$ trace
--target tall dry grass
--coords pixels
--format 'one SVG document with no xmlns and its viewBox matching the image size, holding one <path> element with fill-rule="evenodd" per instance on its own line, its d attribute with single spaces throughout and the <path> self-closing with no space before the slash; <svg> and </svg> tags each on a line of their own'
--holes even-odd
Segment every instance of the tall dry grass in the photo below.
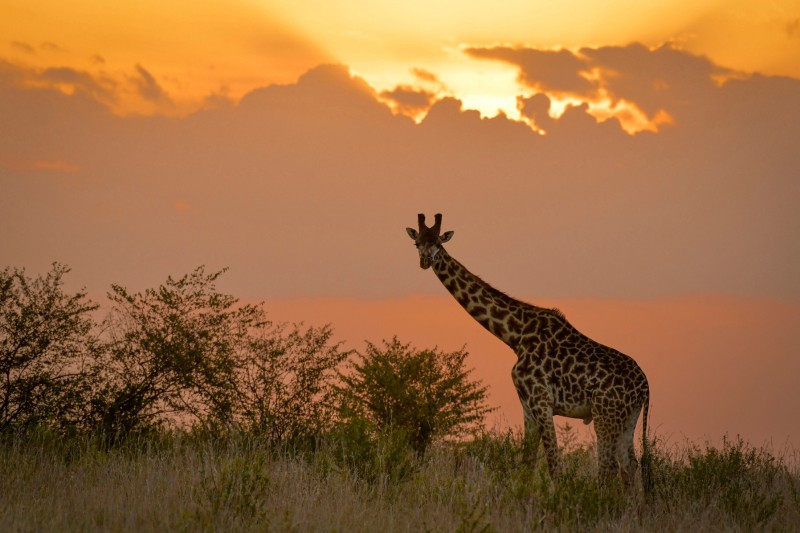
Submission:
<svg viewBox="0 0 800 533">
<path fill-rule="evenodd" d="M 42 432 L 22 437 L 4 437 L 0 445 L 0 531 L 520 531 L 543 530 L 588 531 L 800 531 L 800 475 L 797 462 L 735 440 L 720 446 L 653 447 L 655 491 L 650 500 L 639 492 L 626 496 L 617 490 L 603 491 L 595 484 L 595 458 L 592 449 L 573 443 L 564 452 L 565 474 L 558 484 L 550 484 L 544 464 L 534 469 L 523 462 L 519 435 L 493 432 L 466 442 L 437 445 L 421 460 L 390 437 L 369 444 L 349 442 L 345 437 L 279 447 L 253 436 L 231 435 L 224 437 L 169 435 L 142 437 L 109 449 L 98 439 L 83 437 L 61 439 Z"/>
</svg>

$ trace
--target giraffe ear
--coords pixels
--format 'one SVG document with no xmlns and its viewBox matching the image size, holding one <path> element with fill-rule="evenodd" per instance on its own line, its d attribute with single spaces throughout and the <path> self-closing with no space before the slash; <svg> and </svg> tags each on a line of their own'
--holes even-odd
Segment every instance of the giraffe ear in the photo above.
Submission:
<svg viewBox="0 0 800 533">
<path fill-rule="evenodd" d="M 418 237 L 418 232 L 412 228 L 408 227 L 407 226 L 406 231 L 411 238 L 416 241 Z"/>
<path fill-rule="evenodd" d="M 448 242 L 453 236 L 454 235 L 454 231 L 448 231 L 441 235 L 440 239 L 442 243 Z"/>
</svg>

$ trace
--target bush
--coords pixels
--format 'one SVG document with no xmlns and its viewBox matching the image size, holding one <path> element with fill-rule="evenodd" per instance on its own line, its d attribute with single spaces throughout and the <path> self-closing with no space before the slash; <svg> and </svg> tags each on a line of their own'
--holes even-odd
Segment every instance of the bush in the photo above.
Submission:
<svg viewBox="0 0 800 533">
<path fill-rule="evenodd" d="M 316 328 L 310 327 L 303 331 L 296 325 L 286 334 L 286 325 L 262 328 L 250 337 L 247 349 L 240 361 L 237 378 L 238 394 L 236 409 L 236 419 L 245 429 L 268 436 L 272 440 L 279 441 L 307 437 L 323 432 L 330 421 L 332 414 L 326 400 L 336 368 L 346 359 L 350 352 L 341 350 L 341 344 L 331 344 L 332 331 L 329 326 Z"/>
<path fill-rule="evenodd" d="M 253 305 L 238 305 L 238 299 L 216 291 L 215 282 L 224 271 L 207 274 L 202 266 L 177 280 L 170 277 L 159 288 L 133 294 L 122 286 L 114 285 L 108 296 L 113 305 L 105 322 L 107 337 L 103 359 L 104 383 L 95 400 L 99 427 L 109 436 L 124 435 L 136 430 L 144 430 L 162 426 L 200 426 L 210 430 L 229 424 L 233 418 L 234 405 L 237 399 L 237 373 L 240 352 L 246 348 L 251 330 L 265 327 L 268 323 L 261 308 Z"/>
<path fill-rule="evenodd" d="M 660 475 L 665 499 L 672 496 L 677 488 L 700 505 L 719 508 L 748 529 L 760 529 L 785 503 L 784 492 L 778 488 L 787 482 L 786 465 L 766 450 L 753 447 L 739 438 L 732 441 L 725 437 L 721 447 L 707 445 L 704 450 L 694 445 L 689 447 L 685 458 L 680 461 L 661 461 Z M 797 492 L 792 483 L 791 488 Z"/>
<path fill-rule="evenodd" d="M 432 440 L 438 437 L 462 435 L 481 426 L 485 414 L 493 410 L 485 405 L 487 389 L 480 381 L 471 379 L 471 370 L 465 368 L 464 363 L 468 353 L 463 349 L 453 352 L 445 352 L 438 350 L 416 350 L 409 344 L 402 344 L 395 337 L 391 342 L 384 341 L 382 349 L 369 342 L 365 354 L 359 354 L 360 361 L 351 361 L 347 372 L 340 374 L 342 384 L 336 387 L 340 410 L 344 423 L 353 418 L 362 418 L 369 422 L 374 433 L 403 433 L 408 443 L 419 455 L 423 455 Z"/>
<path fill-rule="evenodd" d="M 29 278 L 23 269 L 6 268 L 0 272 L 0 378 L 0 431 L 15 427 L 19 428 L 39 424 L 49 424 L 63 427 L 79 425 L 86 415 L 87 396 L 92 388 L 95 375 L 90 356 L 93 339 L 91 334 L 94 323 L 90 314 L 98 307 L 87 298 L 85 291 L 69 294 L 63 288 L 63 278 L 71 269 L 55 262 L 47 275 Z"/>
<path fill-rule="evenodd" d="M 236 297 L 218 292 L 216 282 L 225 270 L 207 274 L 202 266 L 177 280 L 170 277 L 160 287 L 133 294 L 120 285 L 113 285 L 109 297 L 113 306 L 106 320 L 106 341 L 103 356 L 103 385 L 95 397 L 96 425 L 109 437 L 122 437 L 134 431 L 146 431 L 161 427 L 199 428 L 216 432 L 233 425 L 279 440 L 313 434 L 323 425 L 324 398 L 335 369 L 349 354 L 330 342 L 332 334 L 330 327 L 300 329 L 296 326 L 287 332 L 286 327 L 267 320 L 263 305 L 241 305 Z"/>
</svg>

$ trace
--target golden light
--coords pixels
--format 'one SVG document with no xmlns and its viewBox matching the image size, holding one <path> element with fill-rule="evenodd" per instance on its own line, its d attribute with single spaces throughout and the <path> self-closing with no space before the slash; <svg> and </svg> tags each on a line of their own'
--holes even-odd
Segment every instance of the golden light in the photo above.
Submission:
<svg viewBox="0 0 800 533">
<path fill-rule="evenodd" d="M 651 47 L 671 40 L 694 54 L 705 54 L 720 65 L 734 69 L 800 76 L 800 4 L 795 0 L 777 0 L 767 3 L 750 0 L 657 0 L 645 3 L 633 0 L 614 0 L 602 3 L 585 0 L 509 0 L 492 3 L 464 3 L 453 0 L 392 2 L 355 0 L 286 2 L 275 0 L 210 0 L 206 2 L 145 0 L 132 4 L 93 0 L 56 1 L 0 0 L 0 57 L 34 68 L 65 67 L 88 73 L 113 87 L 116 112 L 184 114 L 202 106 L 208 97 L 237 99 L 252 89 L 272 83 L 293 83 L 300 74 L 321 63 L 343 63 L 382 93 L 401 85 L 422 86 L 412 69 L 424 69 L 436 75 L 441 84 L 435 93 L 457 96 L 467 109 L 477 109 L 484 117 L 501 113 L 519 119 L 515 98 L 520 92 L 513 69 L 465 58 L 460 48 L 465 45 L 480 47 L 503 43 L 541 48 L 623 45 L 639 41 Z M 645 119 L 627 103 L 605 104 L 590 101 L 591 112 L 599 118 L 618 116 L 633 128 L 652 128 L 669 121 L 664 117 Z M 561 113 L 570 100 L 554 97 L 553 113 Z M 58 87 L 67 93 L 76 87 L 64 82 Z M 149 83 L 153 91 L 143 95 L 142 84 Z"/>
</svg>

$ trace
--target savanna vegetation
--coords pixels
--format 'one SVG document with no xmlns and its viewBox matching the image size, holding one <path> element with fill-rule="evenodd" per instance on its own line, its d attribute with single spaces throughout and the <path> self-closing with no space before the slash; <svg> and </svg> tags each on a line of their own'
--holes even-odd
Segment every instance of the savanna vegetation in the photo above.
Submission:
<svg viewBox="0 0 800 533">
<path fill-rule="evenodd" d="M 203 268 L 139 293 L 114 284 L 102 309 L 82 291 L 71 293 L 63 287 L 68 268 L 56 263 L 48 274 L 31 278 L 22 268 L 0 270 L 0 531 L 110 530 L 115 531 L 356 531 L 701 530 L 788 531 L 800 528 L 800 477 L 798 457 L 754 447 L 736 438 L 719 446 L 669 445 L 654 439 L 651 445 L 654 491 L 650 496 L 597 486 L 594 447 L 577 441 L 568 426 L 561 430 L 565 474 L 553 484 L 543 460 L 531 465 L 518 432 L 485 429 L 487 389 L 466 367 L 467 352 L 417 348 L 396 339 L 367 344 L 363 352 L 348 351 L 333 340 L 332 328 L 277 324 L 268 319 L 264 305 L 245 305 L 215 287 L 224 271 L 208 273 Z"/>
</svg>

